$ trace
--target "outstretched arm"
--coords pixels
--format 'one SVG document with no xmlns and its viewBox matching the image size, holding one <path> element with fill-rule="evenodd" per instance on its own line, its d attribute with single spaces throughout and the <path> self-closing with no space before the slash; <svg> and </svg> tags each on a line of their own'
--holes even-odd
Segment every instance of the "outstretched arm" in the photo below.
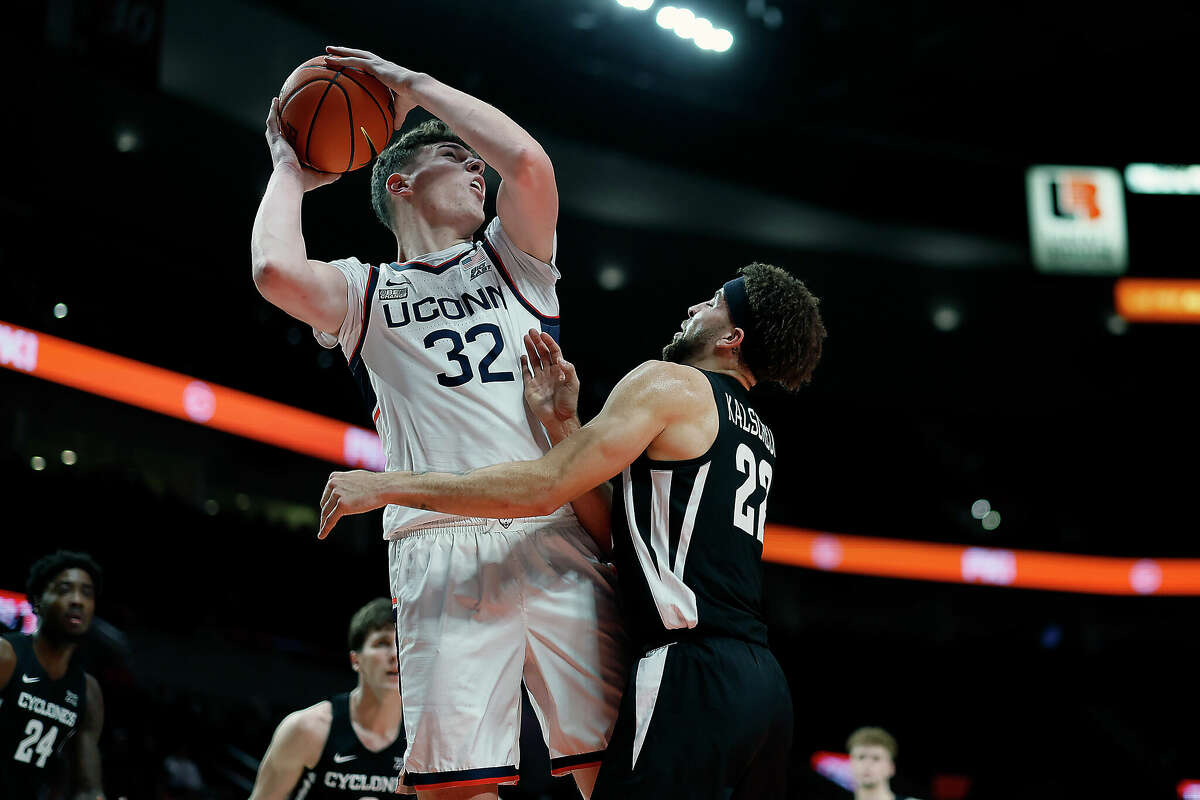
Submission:
<svg viewBox="0 0 1200 800">
<path fill-rule="evenodd" d="M 544 515 L 610 479 L 635 460 L 655 438 L 680 417 L 693 412 L 693 404 L 686 401 L 692 391 L 676 365 L 648 361 L 624 377 L 613 390 L 599 415 L 537 460 L 490 466 L 463 474 L 390 472 L 380 473 L 357 471 L 332 474 L 323 492 L 319 538 L 325 538 L 342 516 L 393 504 L 476 517 L 505 518 Z"/>
<path fill-rule="evenodd" d="M 255 284 L 264 298 L 285 312 L 319 330 L 337 334 L 347 312 L 346 279 L 339 270 L 327 263 L 308 259 L 301 227 L 301 206 L 304 193 L 336 180 L 340 176 L 318 173 L 301 165 L 294 151 L 284 138 L 280 130 L 279 99 L 274 98 L 266 122 L 266 136 L 274 168 L 254 221 L 251 244 L 252 274 Z"/>
<path fill-rule="evenodd" d="M 526 356 L 522 357 L 522 370 L 526 403 L 542 423 L 547 432 L 551 445 L 557 445 L 582 427 L 577 408 L 580 385 L 574 365 L 565 359 L 559 346 L 549 334 L 531 329 L 524 337 Z M 612 550 L 611 520 L 612 488 L 606 480 L 584 495 L 572 499 L 571 504 L 576 516 L 605 554 Z"/>
<path fill-rule="evenodd" d="M 415 72 L 366 51 L 340 47 L 327 47 L 327 62 L 332 66 L 349 66 L 361 69 L 375 76 L 395 93 L 397 102 L 396 127 L 401 127 L 406 112 L 419 105 L 443 121 L 499 173 L 502 179 L 497 198 L 497 213 L 510 240 L 523 251 L 545 262 L 551 261 L 558 210 L 558 196 L 552 163 L 539 143 L 507 115 L 485 102 L 441 82 L 424 73 Z"/>
<path fill-rule="evenodd" d="M 103 800 L 102 776 L 99 741 L 103 725 L 104 711 L 103 696 L 97 680 L 91 674 L 86 674 L 87 704 L 81 727 L 76 736 L 74 744 L 75 762 L 75 784 L 77 788 L 74 795 L 75 800 Z"/>
</svg>

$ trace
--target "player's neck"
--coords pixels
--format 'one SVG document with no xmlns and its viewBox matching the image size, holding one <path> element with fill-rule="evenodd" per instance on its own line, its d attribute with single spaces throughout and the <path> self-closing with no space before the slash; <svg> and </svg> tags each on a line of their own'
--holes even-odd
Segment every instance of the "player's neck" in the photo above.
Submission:
<svg viewBox="0 0 1200 800">
<path fill-rule="evenodd" d="M 40 630 L 33 635 L 33 650 L 40 664 L 52 680 L 57 680 L 65 674 L 69 666 L 70 660 L 77 646 L 75 642 L 59 641 Z"/>
<path fill-rule="evenodd" d="M 389 737 L 397 731 L 402 719 L 402 701 L 399 691 L 390 692 L 383 698 L 361 682 L 351 694 L 350 705 L 352 719 L 358 726 L 382 737 Z"/>
<path fill-rule="evenodd" d="M 719 353 L 710 353 L 691 360 L 686 361 L 687 364 L 701 370 L 722 374 L 738 380 L 747 391 L 754 386 L 756 382 L 753 375 L 738 362 L 723 356 Z"/>
<path fill-rule="evenodd" d="M 895 796 L 886 782 L 870 788 L 859 788 L 855 790 L 855 800 L 894 800 Z"/>
<path fill-rule="evenodd" d="M 470 242 L 470 232 L 464 236 L 458 226 L 447 224 L 433 224 L 420 217 L 414 217 L 400 227 L 396 235 L 398 250 L 397 263 L 402 263 L 419 258 L 424 255 L 445 250 L 457 244 Z"/>
</svg>

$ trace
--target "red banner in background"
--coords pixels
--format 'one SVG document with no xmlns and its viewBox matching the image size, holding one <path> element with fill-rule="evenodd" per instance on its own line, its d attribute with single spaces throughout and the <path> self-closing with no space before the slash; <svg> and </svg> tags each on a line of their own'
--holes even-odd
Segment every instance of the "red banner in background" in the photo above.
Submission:
<svg viewBox="0 0 1200 800">
<path fill-rule="evenodd" d="M 1116 282 L 1114 290 L 1114 302 L 1117 313 L 1126 320 L 1135 322 L 1200 323 L 1200 280 L 1147 279 L 1143 278 L 1122 278 Z"/>
<path fill-rule="evenodd" d="M 337 464 L 379 470 L 385 466 L 378 436 L 372 431 L 306 411 L 40 333 L 0 322 L 0 366 L 168 415 L 288 449 Z M 1108 595 L 1155 595 L 1200 596 L 1200 559 L 1156 558 L 1119 558 L 978 547 L 827 533 L 768 523 L 766 527 L 764 558 L 772 562 L 812 569 L 873 576 Z"/>
<path fill-rule="evenodd" d="M 874 576 L 1109 595 L 1161 595 L 1200 596 L 1200 559 L 1164 558 L 1121 558 L 967 546 L 827 533 L 768 523 L 764 545 L 764 560 L 819 570 Z"/>
<path fill-rule="evenodd" d="M 379 437 L 372 431 L 269 400 L 54 337 L 0 322 L 0 365 L 101 396 L 347 466 L 381 470 L 384 463 Z"/>
</svg>

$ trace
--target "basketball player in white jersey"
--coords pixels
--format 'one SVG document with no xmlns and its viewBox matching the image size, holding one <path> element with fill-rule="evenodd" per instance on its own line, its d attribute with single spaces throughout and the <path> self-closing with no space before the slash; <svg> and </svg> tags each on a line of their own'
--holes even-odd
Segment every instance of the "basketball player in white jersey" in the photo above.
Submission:
<svg viewBox="0 0 1200 800">
<path fill-rule="evenodd" d="M 785 797 L 792 733 L 792 704 L 784 674 L 767 646 L 761 567 L 767 502 L 776 472 L 776 438 L 748 393 L 758 382 L 772 382 L 793 390 L 807 383 L 820 358 L 825 331 L 816 299 L 801 282 L 775 266 L 753 263 L 708 299 L 691 307 L 681 331 L 663 351 L 663 361 L 648 361 L 627 374 L 614 388 L 598 416 L 538 460 L 505 463 L 460 474 L 344 471 L 331 475 L 322 497 L 320 536 L 326 536 L 341 516 L 395 503 L 487 517 L 543 513 L 619 474 L 622 481 L 612 511 L 613 556 L 618 566 L 625 622 L 639 655 L 594 791 L 593 800 L 756 800 Z M 543 348 L 537 360 L 556 363 L 561 357 L 552 339 L 534 330 Z"/>
<path fill-rule="evenodd" d="M 277 98 L 266 123 L 274 170 L 253 225 L 253 280 L 265 299 L 311 326 L 324 347 L 340 346 L 366 397 L 384 447 L 387 470 L 462 471 L 500 461 L 535 459 L 578 426 L 577 418 L 545 428 L 523 402 L 520 359 L 523 333 L 532 327 L 558 335 L 555 239 L 558 199 L 552 164 L 540 145 L 505 114 L 474 97 L 363 51 L 329 47 L 328 66 L 363 68 L 394 92 L 397 124 L 417 105 L 438 117 L 398 137 L 379 155 L 372 172 L 372 206 L 397 239 L 397 261 L 376 266 L 351 258 L 329 262 L 308 258 L 301 230 L 302 194 L 334 179 L 301 167 L 279 130 Z M 614 722 L 625 673 L 624 636 L 616 617 L 615 574 L 581 524 L 602 532 L 608 525 L 609 497 L 598 491 L 531 518 L 495 520 L 391 506 L 384 513 L 393 601 L 397 604 L 398 645 L 407 738 L 406 777 L 421 795 L 445 797 L 495 797 L 497 785 L 516 781 L 522 680 L 542 726 L 556 775 L 571 772 L 587 797 Z M 477 242 L 470 237 L 484 222 L 485 160 L 501 175 L 496 215 Z"/>
</svg>

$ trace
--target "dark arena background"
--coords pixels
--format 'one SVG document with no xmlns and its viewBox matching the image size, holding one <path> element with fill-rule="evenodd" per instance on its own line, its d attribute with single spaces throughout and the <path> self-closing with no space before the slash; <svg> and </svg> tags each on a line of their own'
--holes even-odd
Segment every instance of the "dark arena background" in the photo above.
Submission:
<svg viewBox="0 0 1200 800">
<path fill-rule="evenodd" d="M 766 543 L 767 613 L 772 647 L 788 675 L 796 716 L 790 797 L 846 798 L 845 737 L 860 725 L 884 726 L 901 744 L 893 790 L 928 800 L 1200 797 L 1196 628 L 1200 602 L 1200 325 L 1200 148 L 1195 119 L 1197 4 L 979 3 L 802 0 L 392 0 L 385 2 L 230 0 L 37 0 L 5 6 L 9 64 L 0 201 L 0 526 L 0 622 L 31 625 L 20 595 L 31 562 L 56 548 L 88 550 L 107 570 L 86 655 L 107 700 L 101 750 L 107 798 L 246 798 L 272 731 L 284 714 L 352 686 L 343 637 L 351 612 L 388 589 L 379 513 L 346 519 L 328 541 L 316 541 L 318 498 L 329 471 L 371 463 L 372 425 L 340 353 L 320 349 L 307 328 L 263 301 L 250 279 L 250 227 L 271 166 L 262 131 L 270 101 L 292 68 L 334 43 L 367 49 L 490 101 L 528 128 L 553 158 L 559 187 L 562 347 L 580 370 L 586 419 L 628 368 L 658 356 L 688 309 L 749 261 L 773 262 L 803 279 L 820 299 L 829 335 L 813 384 L 797 395 L 760 394 L 780 450 Z M 371 213 L 365 169 L 305 197 L 305 236 L 311 257 L 389 261 L 396 247 Z M 503 798 L 577 797 L 569 779 L 551 780 L 532 717 L 526 714 L 521 783 Z M 490 215 L 499 177 L 488 171 Z"/>
</svg>

